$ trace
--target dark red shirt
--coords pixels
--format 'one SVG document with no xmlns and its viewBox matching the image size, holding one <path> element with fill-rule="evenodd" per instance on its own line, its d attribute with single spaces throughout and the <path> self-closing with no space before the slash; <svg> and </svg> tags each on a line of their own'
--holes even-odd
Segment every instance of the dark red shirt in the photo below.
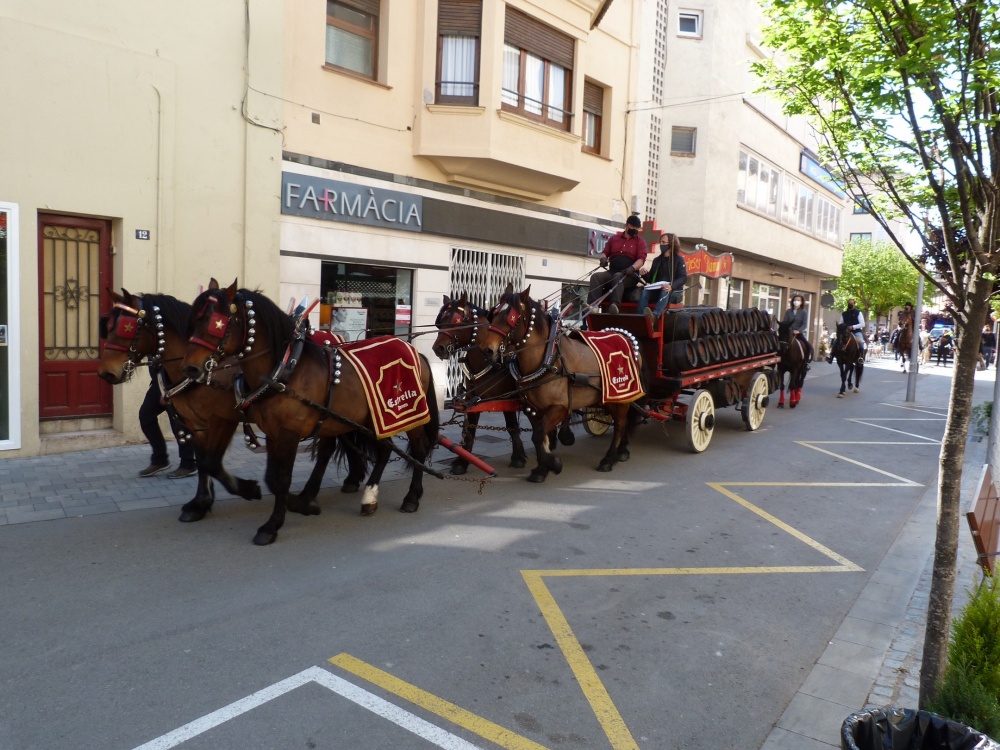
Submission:
<svg viewBox="0 0 1000 750">
<path fill-rule="evenodd" d="M 602 253 L 610 260 L 618 256 L 624 256 L 628 258 L 632 261 L 631 265 L 640 259 L 644 262 L 648 252 L 646 241 L 638 234 L 634 237 L 630 238 L 624 235 L 624 232 L 619 232 L 607 242 Z"/>
</svg>

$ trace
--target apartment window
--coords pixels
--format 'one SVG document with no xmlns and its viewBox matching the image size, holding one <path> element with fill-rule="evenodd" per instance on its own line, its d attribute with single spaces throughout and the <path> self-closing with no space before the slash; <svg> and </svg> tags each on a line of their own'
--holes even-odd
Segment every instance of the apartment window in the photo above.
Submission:
<svg viewBox="0 0 1000 750">
<path fill-rule="evenodd" d="M 326 53 L 326 64 L 330 66 L 373 79 L 377 76 L 377 45 L 379 10 L 380 0 L 327 0 Z"/>
<path fill-rule="evenodd" d="M 583 151 L 596 154 L 601 154 L 604 88 L 589 81 L 584 81 L 583 111 Z"/>
<path fill-rule="evenodd" d="M 688 127 L 673 127 L 671 130 L 671 155 L 678 155 L 691 156 L 695 155 L 696 137 L 696 129 Z"/>
<path fill-rule="evenodd" d="M 872 241 L 872 233 L 868 232 L 852 232 L 849 237 L 850 241 Z"/>
<path fill-rule="evenodd" d="M 854 204 L 853 213 L 857 215 L 860 214 L 869 214 L 870 212 L 867 202 L 863 199 L 857 199 Z"/>
<path fill-rule="evenodd" d="M 702 11 L 692 10 L 680 10 L 678 17 L 678 36 L 694 38 L 702 38 L 702 27 L 703 15 Z"/>
<path fill-rule="evenodd" d="M 569 130 L 571 117 L 569 109 L 574 48 L 574 39 L 509 6 L 506 9 L 501 103 L 503 108 L 563 130 Z"/>
<path fill-rule="evenodd" d="M 442 104 L 454 104 L 472 106 L 478 105 L 480 44 L 482 5 L 482 0 L 439 0 L 438 21 L 438 52 L 435 102 Z"/>
</svg>

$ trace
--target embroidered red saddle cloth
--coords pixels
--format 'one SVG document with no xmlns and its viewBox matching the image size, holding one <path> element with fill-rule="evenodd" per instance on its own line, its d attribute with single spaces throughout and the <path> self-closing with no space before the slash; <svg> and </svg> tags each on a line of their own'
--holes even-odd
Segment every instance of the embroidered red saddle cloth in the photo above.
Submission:
<svg viewBox="0 0 1000 750">
<path fill-rule="evenodd" d="M 338 346 L 345 343 L 345 338 L 328 330 L 319 329 L 321 330 L 314 330 L 309 333 L 309 339 L 314 343 L 320 346 L 327 346 L 331 347 Z"/>
<path fill-rule="evenodd" d="M 596 355 L 599 365 L 602 382 L 602 394 L 604 403 L 630 402 L 636 400 L 644 396 L 638 369 L 629 340 L 618 332 L 595 331 L 578 333 Z"/>
<path fill-rule="evenodd" d="M 343 344 L 339 348 L 340 353 L 354 366 L 361 379 L 377 437 L 386 438 L 430 422 L 428 402 L 420 381 L 419 356 L 414 347 L 401 339 L 387 336 L 368 340 Z"/>
</svg>

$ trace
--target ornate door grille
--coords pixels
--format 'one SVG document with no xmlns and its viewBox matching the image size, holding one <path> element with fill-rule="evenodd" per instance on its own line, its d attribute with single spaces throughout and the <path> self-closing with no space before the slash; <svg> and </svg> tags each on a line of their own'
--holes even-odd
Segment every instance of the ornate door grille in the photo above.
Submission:
<svg viewBox="0 0 1000 750">
<path fill-rule="evenodd" d="M 525 285 L 524 256 L 454 247 L 452 251 L 450 273 L 450 296 L 459 297 L 464 291 L 472 303 L 487 309 L 495 305 L 508 284 L 513 284 L 514 290 L 521 291 Z M 452 356 L 448 364 L 448 375 L 447 398 L 454 398 L 462 379 L 462 372 L 456 357 Z"/>
<path fill-rule="evenodd" d="M 43 295 L 44 315 L 43 355 L 46 360 L 96 360 L 100 357 L 99 342 L 100 292 L 99 272 L 100 264 L 100 234 L 95 230 L 82 228 L 49 225 L 43 229 Z"/>
</svg>

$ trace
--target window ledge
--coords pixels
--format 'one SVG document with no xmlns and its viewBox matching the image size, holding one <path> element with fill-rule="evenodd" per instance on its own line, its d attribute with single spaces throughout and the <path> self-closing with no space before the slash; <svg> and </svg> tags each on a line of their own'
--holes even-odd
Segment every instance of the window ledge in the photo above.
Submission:
<svg viewBox="0 0 1000 750">
<path fill-rule="evenodd" d="M 530 128 L 538 132 L 553 136 L 570 143 L 575 143 L 580 140 L 578 136 L 567 131 L 559 130 L 555 128 L 503 110 L 496 110 L 498 116 L 501 120 L 505 120 L 516 124 Z"/>
<path fill-rule="evenodd" d="M 437 114 L 476 116 L 482 115 L 486 112 L 486 108 L 481 106 L 465 105 L 431 104 L 425 104 L 427 110 L 432 113 Z"/>
<path fill-rule="evenodd" d="M 593 157 L 609 162 L 614 161 L 611 158 L 600 153 L 596 153 L 592 151 L 588 151 L 585 149 L 581 148 L 581 153 Z"/>
<path fill-rule="evenodd" d="M 671 151 L 669 155 L 673 157 L 688 158 L 692 159 L 696 157 L 696 153 Z"/>
<path fill-rule="evenodd" d="M 328 64 L 321 65 L 323 70 L 350 78 L 360 82 L 372 85 L 387 90 L 392 90 L 391 86 L 349 70 Z"/>
</svg>

